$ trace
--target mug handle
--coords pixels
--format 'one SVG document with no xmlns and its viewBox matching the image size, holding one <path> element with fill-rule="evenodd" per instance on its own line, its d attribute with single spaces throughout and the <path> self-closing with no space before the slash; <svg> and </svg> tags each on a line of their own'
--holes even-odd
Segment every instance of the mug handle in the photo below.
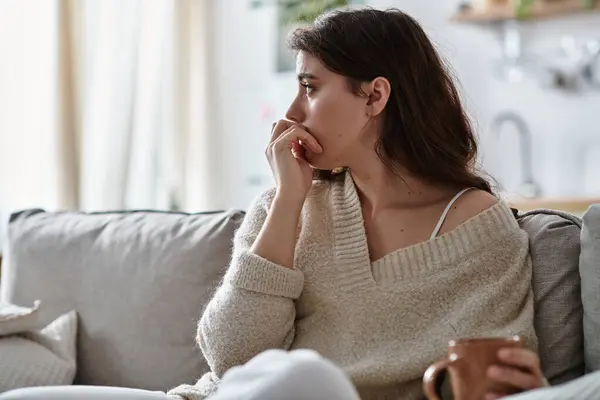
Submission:
<svg viewBox="0 0 600 400">
<path fill-rule="evenodd" d="M 423 387 L 426 397 L 430 400 L 441 400 L 436 391 L 436 382 L 438 377 L 440 373 L 444 371 L 451 365 L 460 359 L 457 357 L 452 357 L 450 358 L 442 359 L 437 362 L 429 367 L 426 371 L 423 378 Z"/>
</svg>

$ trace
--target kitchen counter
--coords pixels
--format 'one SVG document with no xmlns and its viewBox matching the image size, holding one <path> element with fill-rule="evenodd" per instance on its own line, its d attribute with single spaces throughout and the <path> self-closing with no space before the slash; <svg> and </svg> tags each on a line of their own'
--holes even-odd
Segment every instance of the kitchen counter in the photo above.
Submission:
<svg viewBox="0 0 600 400">
<path fill-rule="evenodd" d="M 512 207 L 516 208 L 521 211 L 528 211 L 541 208 L 558 210 L 570 213 L 579 216 L 583 215 L 590 205 L 595 204 L 600 204 L 600 196 L 598 197 L 549 197 L 529 198 L 509 197 L 508 200 Z"/>
</svg>

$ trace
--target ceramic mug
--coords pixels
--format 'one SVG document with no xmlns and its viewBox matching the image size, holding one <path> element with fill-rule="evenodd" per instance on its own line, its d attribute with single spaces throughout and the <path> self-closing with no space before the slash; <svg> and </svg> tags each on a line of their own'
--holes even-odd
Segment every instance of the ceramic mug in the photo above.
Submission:
<svg viewBox="0 0 600 400">
<path fill-rule="evenodd" d="M 502 364 L 497 356 L 499 350 L 503 348 L 523 348 L 523 342 L 519 336 L 510 337 L 472 338 L 453 340 L 449 342 L 448 351 L 448 357 L 438 361 L 427 369 L 423 378 L 423 388 L 428 400 L 440 400 L 436 390 L 436 381 L 439 374 L 444 371 L 448 370 L 453 395 L 455 400 L 482 400 L 487 392 L 505 393 L 511 394 L 515 389 L 495 382 L 486 377 L 489 366 Z"/>
</svg>

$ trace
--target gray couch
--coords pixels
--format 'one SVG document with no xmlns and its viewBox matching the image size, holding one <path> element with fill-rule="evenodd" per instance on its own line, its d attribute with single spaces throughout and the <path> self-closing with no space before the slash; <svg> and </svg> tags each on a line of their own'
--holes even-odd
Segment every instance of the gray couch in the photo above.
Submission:
<svg viewBox="0 0 600 400">
<path fill-rule="evenodd" d="M 12 215 L 8 231 L 8 243 L 4 251 L 1 294 L 3 300 L 22 305 L 31 305 L 36 298 L 42 300 L 41 317 L 47 322 L 70 310 L 77 310 L 79 322 L 77 342 L 77 372 L 74 384 L 120 386 L 163 391 L 182 383 L 192 383 L 209 368 L 195 343 L 196 321 L 219 283 L 228 264 L 233 235 L 245 215 L 242 211 L 191 214 L 143 211 L 96 213 L 50 213 L 39 210 L 29 210 Z M 600 368 L 600 205 L 591 208 L 582 220 L 566 214 L 543 210 L 518 215 L 519 224 L 530 234 L 536 314 L 536 328 L 540 341 L 540 354 L 545 374 L 552 384 L 564 382 Z"/>
</svg>

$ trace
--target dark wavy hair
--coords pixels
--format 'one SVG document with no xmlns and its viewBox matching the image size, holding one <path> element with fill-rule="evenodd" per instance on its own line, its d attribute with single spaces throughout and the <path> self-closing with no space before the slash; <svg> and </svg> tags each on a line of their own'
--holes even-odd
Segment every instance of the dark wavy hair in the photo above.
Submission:
<svg viewBox="0 0 600 400">
<path fill-rule="evenodd" d="M 472 128 L 449 70 L 417 21 L 398 9 L 379 10 L 370 8 L 331 11 L 322 15 L 310 26 L 295 30 L 287 41 L 292 50 L 305 52 L 317 58 L 330 70 L 347 78 L 349 90 L 356 95 L 365 96 L 360 88 L 362 83 L 369 82 L 378 77 L 385 77 L 391 84 L 391 93 L 383 115 L 383 122 L 376 148 L 379 158 L 396 173 L 400 165 L 414 175 L 430 183 L 459 188 L 474 187 L 493 193 L 489 180 L 476 171 L 477 142 Z M 334 176 L 328 171 L 321 171 L 318 177 L 327 179 Z"/>
</svg>

